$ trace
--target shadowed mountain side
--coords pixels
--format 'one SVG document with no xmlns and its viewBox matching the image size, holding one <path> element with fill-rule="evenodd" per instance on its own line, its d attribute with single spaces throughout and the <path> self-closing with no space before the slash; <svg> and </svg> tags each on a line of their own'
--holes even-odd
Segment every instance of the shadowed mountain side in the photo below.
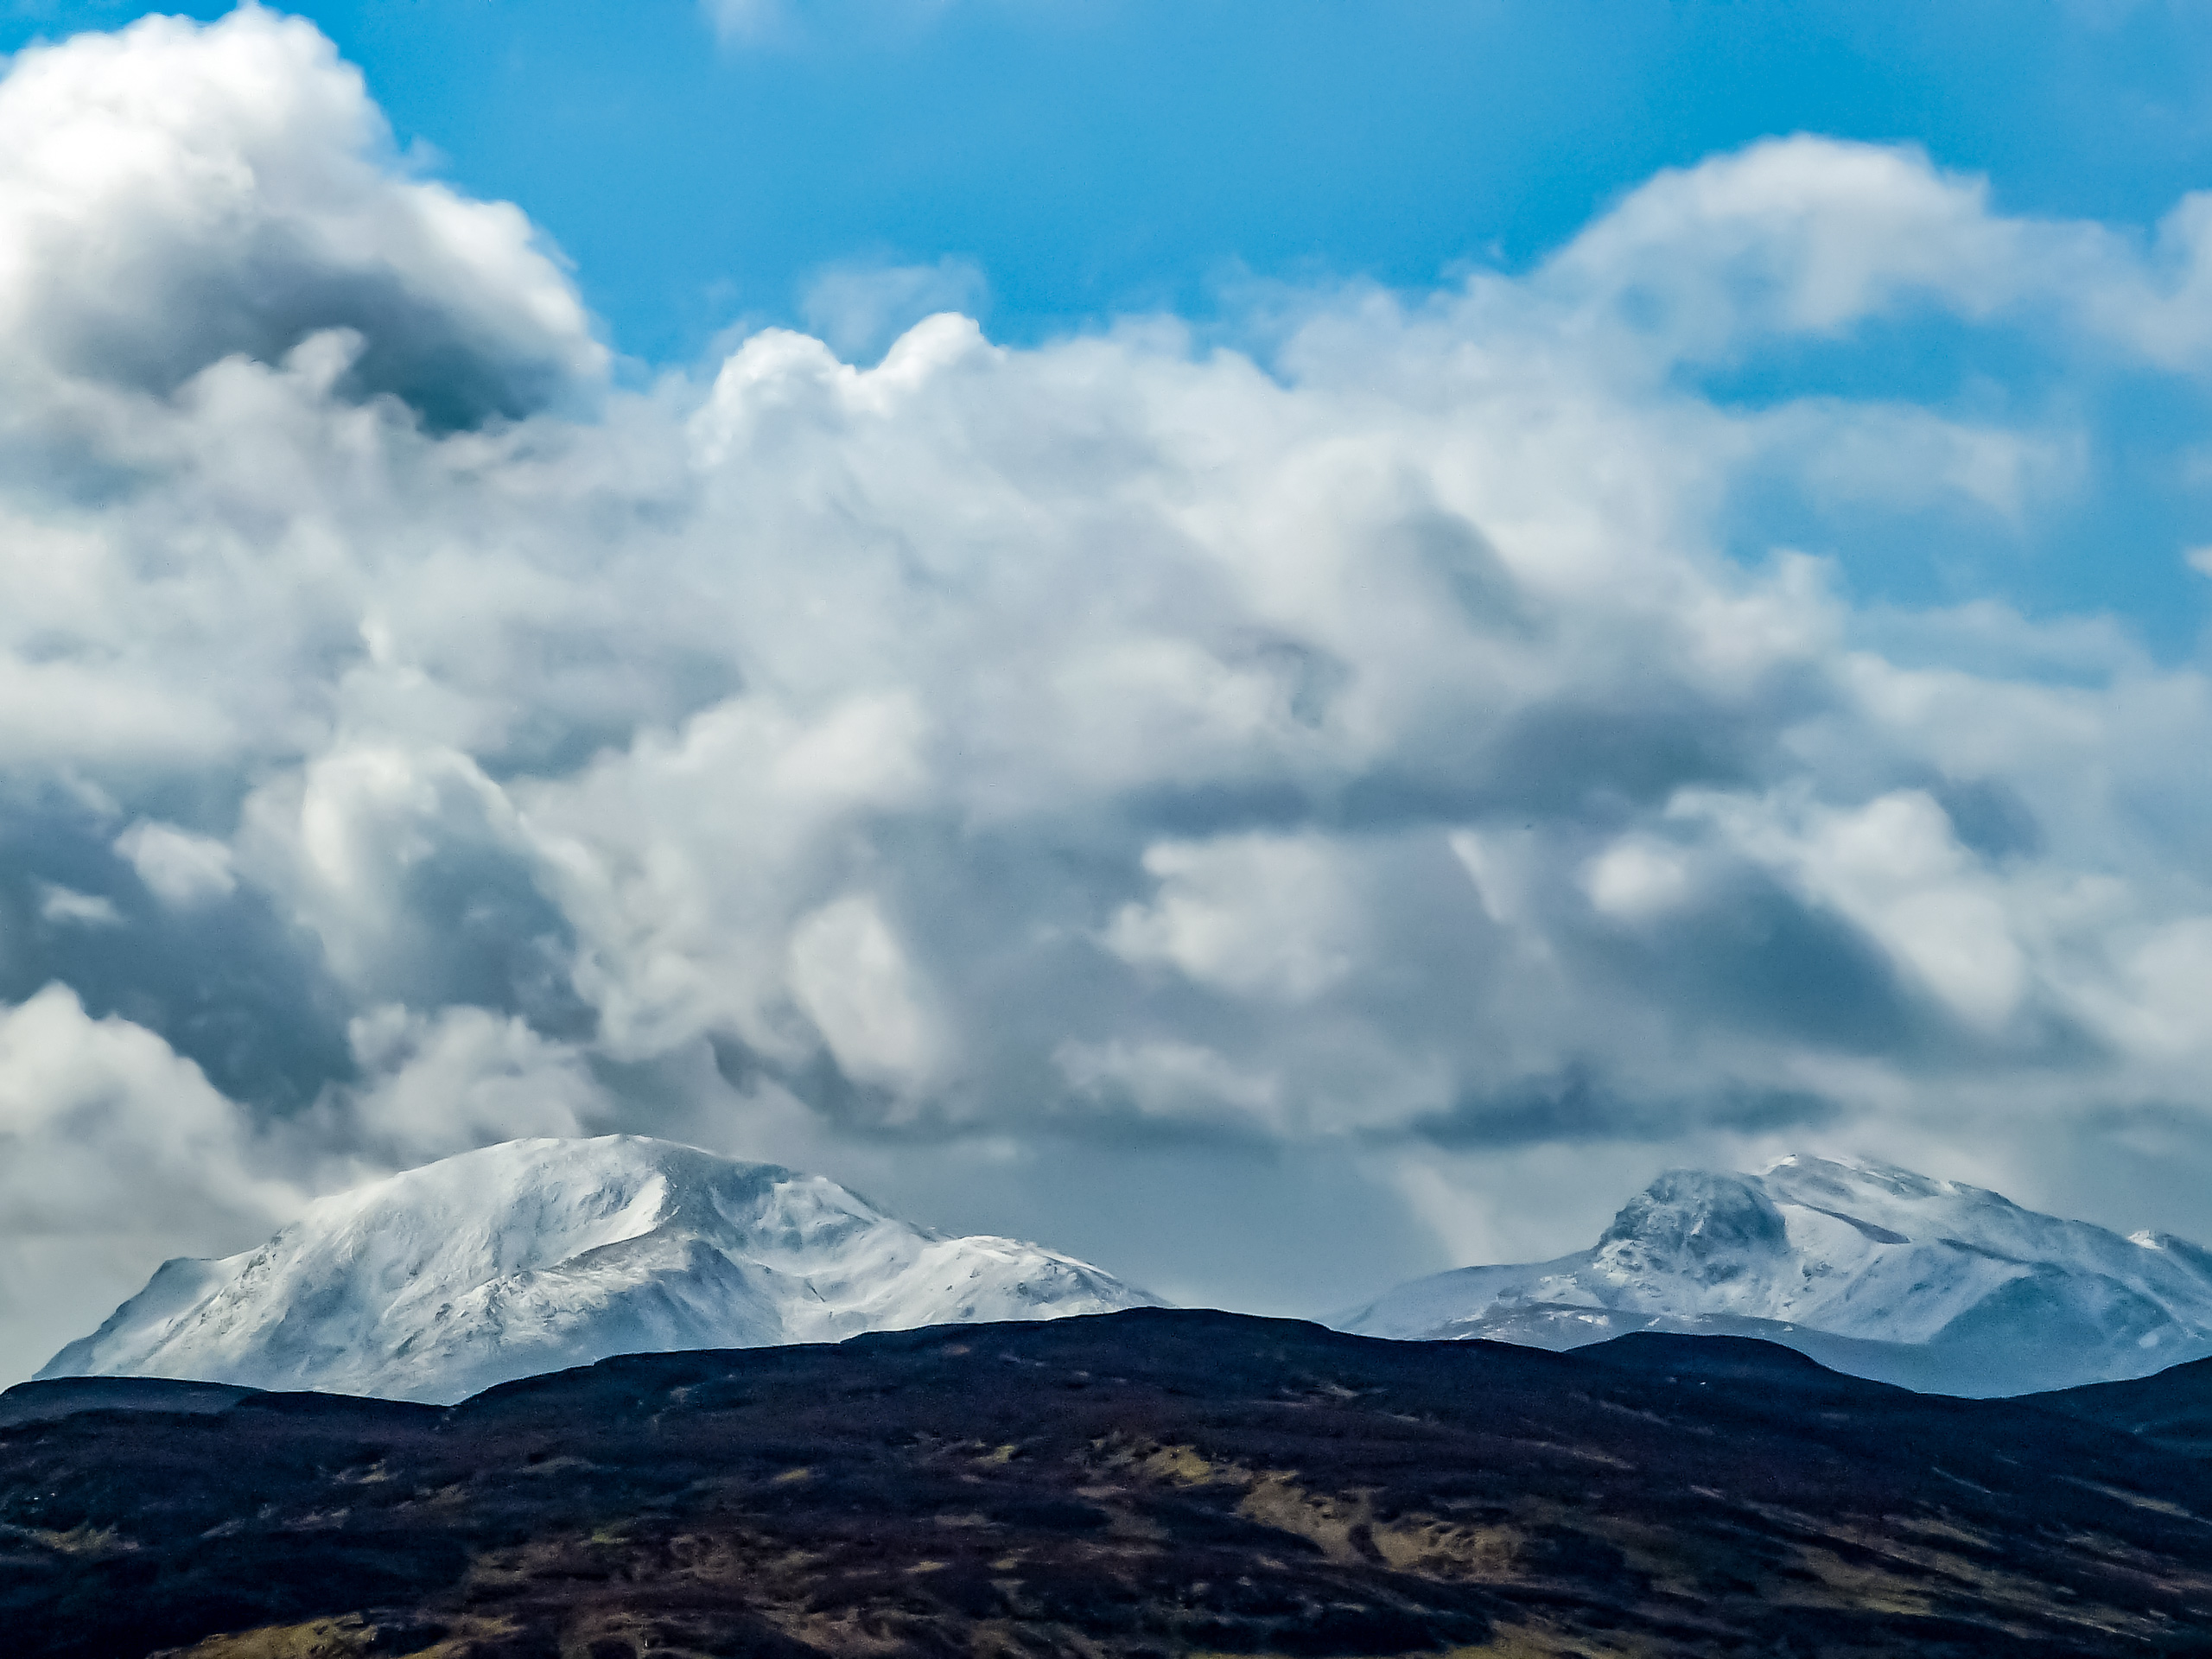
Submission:
<svg viewBox="0 0 2212 1659">
<path fill-rule="evenodd" d="M 233 1385 L 143 1377 L 84 1377 L 23 1383 L 0 1393 L 0 1429 L 93 1411 L 110 1410 L 186 1414 L 210 1414 L 225 1411 L 260 1391 Z"/>
<path fill-rule="evenodd" d="M 1923 1393 L 1983 1397 L 1993 1373 L 2000 1372 L 2018 1393 L 2065 1386 L 2075 1379 L 2082 1364 L 2077 1354 L 2057 1350 L 2044 1364 L 2005 1339 L 1956 1339 L 1942 1344 L 1891 1342 L 1850 1337 L 1774 1320 L 1718 1313 L 1675 1314 L 1537 1303 L 1501 1309 L 1466 1325 L 1468 1337 L 1567 1352 L 1643 1334 L 1739 1338 L 1795 1351 L 1829 1370 Z M 1435 1332 L 1433 1339 L 1460 1339 L 1448 1328 Z"/>
<path fill-rule="evenodd" d="M 1738 1339 L 1640 1335 L 1566 1356 L 1488 1342 L 1397 1344 L 1235 1314 L 1143 1310 L 1052 1322 L 944 1327 L 776 1349 L 628 1357 L 502 1386 L 449 1408 L 323 1395 L 248 1395 L 219 1413 L 92 1408 L 0 1429 L 0 1616 L 25 1659 L 274 1659 L 410 1654 L 451 1659 L 634 1659 L 638 1656 L 1287 1654 L 1316 1659 L 1453 1649 L 1466 1654 L 2061 1656 L 2201 1653 L 2212 1648 L 2212 1547 L 2204 1465 L 2045 1403 L 1925 1397 L 1830 1372 L 1789 1351 Z M 68 1381 L 11 1390 L 11 1408 L 32 1407 Z M 2193 1367 L 2171 1390 L 2212 1390 Z"/>
<path fill-rule="evenodd" d="M 2124 1432 L 2170 1452 L 2200 1459 L 2212 1459 L 2212 1358 L 2184 1364 L 2148 1378 L 2105 1383 L 2031 1397 L 2025 1402 Z"/>
</svg>

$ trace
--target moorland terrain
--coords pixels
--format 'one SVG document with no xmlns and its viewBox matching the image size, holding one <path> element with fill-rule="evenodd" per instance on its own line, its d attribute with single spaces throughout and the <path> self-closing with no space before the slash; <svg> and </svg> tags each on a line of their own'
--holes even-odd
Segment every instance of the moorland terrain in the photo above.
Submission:
<svg viewBox="0 0 2212 1659">
<path fill-rule="evenodd" d="M 1392 1343 L 1249 1316 L 1148 1309 L 1052 1322 L 940 1327 L 812 1346 L 635 1356 L 502 1386 L 453 1408 L 111 1378 L 26 1384 L 0 1397 L 0 1630 L 25 1659 L 638 1659 L 641 1655 L 772 1656 L 1287 1655 L 1868 1656 L 2205 1654 L 2212 1636 L 2212 1361 L 2145 1379 L 2009 1402 L 1928 1396 L 1830 1372 L 1781 1347 L 1729 1338 L 1643 1334 L 1562 1355 L 1484 1342 Z"/>
</svg>

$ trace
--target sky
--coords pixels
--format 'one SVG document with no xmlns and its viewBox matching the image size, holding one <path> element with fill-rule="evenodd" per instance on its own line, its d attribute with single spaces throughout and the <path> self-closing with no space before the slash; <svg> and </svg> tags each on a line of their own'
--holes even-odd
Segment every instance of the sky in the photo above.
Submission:
<svg viewBox="0 0 2212 1659">
<path fill-rule="evenodd" d="M 248 1248 L 321 1192 L 512 1135 L 637 1131 L 821 1171 L 929 1225 L 1039 1238 L 1179 1300 L 1321 1316 L 1421 1271 L 1576 1249 L 1659 1170 L 1815 1151 L 1881 1158 L 2111 1225 L 2212 1238 L 2212 13 L 2182 4 L 1152 4 L 1095 0 L 370 3 L 162 16 L 54 0 L 0 10 L 0 1377 L 23 1376 L 173 1256 Z"/>
</svg>

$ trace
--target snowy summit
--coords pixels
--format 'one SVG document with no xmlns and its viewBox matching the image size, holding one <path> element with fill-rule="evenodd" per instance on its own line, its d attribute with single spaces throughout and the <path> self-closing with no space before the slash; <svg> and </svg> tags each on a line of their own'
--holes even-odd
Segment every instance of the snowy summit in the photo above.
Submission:
<svg viewBox="0 0 2212 1659">
<path fill-rule="evenodd" d="M 639 1136 L 518 1141 L 454 1157 L 321 1200 L 259 1249 L 219 1261 L 171 1260 L 93 1334 L 64 1348 L 38 1376 L 138 1375 L 449 1402 L 502 1382 L 626 1353 L 835 1340 L 862 1332 L 956 1322 L 1042 1319 L 1154 1305 L 1155 1300 L 1088 1264 L 1034 1245 L 994 1236 L 948 1237 L 895 1219 L 830 1180 Z"/>
<path fill-rule="evenodd" d="M 1402 1338 L 1487 1338 L 1564 1350 L 1642 1329 L 1753 1336 L 1792 1346 L 1834 1369 L 1929 1391 L 1991 1396 L 2142 1376 L 2212 1353 L 2212 1251 L 2165 1235 L 2129 1236 L 2026 1210 L 1994 1192 L 1871 1161 L 1784 1157 L 1760 1175 L 1690 1170 L 1669 1171 L 1624 1206 L 1593 1249 L 1538 1264 L 1468 1268 L 1410 1282 L 1333 1321 L 1345 1331 Z"/>
</svg>

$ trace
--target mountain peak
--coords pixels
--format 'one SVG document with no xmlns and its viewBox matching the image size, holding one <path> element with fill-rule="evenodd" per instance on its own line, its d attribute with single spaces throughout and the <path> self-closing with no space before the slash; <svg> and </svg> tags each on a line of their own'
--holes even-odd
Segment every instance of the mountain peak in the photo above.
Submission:
<svg viewBox="0 0 2212 1659">
<path fill-rule="evenodd" d="M 1880 1204 L 1948 1201 L 2019 1212 L 2019 1206 L 2000 1193 L 1961 1182 L 1936 1179 L 1872 1158 L 1834 1158 L 1795 1153 L 1776 1160 L 1761 1174 L 1770 1192 L 1804 1203 L 1821 1196 L 1846 1200 Z"/>
<path fill-rule="evenodd" d="M 1728 1173 L 1677 1168 L 1665 1173 L 1623 1207 L 1599 1240 L 1599 1250 L 1624 1274 L 1682 1272 L 1709 1284 L 1734 1277 L 1745 1271 L 1752 1259 L 1787 1248 L 1784 1219 L 1756 1178 Z"/>
<path fill-rule="evenodd" d="M 447 1402 L 518 1376 L 584 1363 L 616 1353 L 833 1340 L 863 1331 L 969 1320 L 1041 1318 L 1150 1305 L 1154 1300 L 1086 1263 L 1014 1239 L 947 1236 L 899 1220 L 827 1179 L 635 1135 L 518 1141 L 461 1154 L 322 1198 L 258 1249 L 218 1262 L 171 1262 L 93 1334 L 62 1350 L 39 1376 L 140 1375 Z"/>
<path fill-rule="evenodd" d="M 1937 1391 L 1997 1395 L 2139 1376 L 2212 1351 L 2212 1253 L 2183 1240 L 2141 1235 L 2132 1240 L 2091 1224 L 2030 1211 L 1994 1192 L 1879 1162 L 1796 1154 L 1777 1160 L 1759 1173 L 1671 1169 L 1625 1204 L 1592 1249 L 1545 1263 L 1465 1268 L 1407 1284 L 1338 1322 L 1361 1334 L 1414 1338 L 1491 1338 L 1560 1349 L 1641 1330 L 1758 1336 L 1796 1348 L 1834 1368 Z"/>
</svg>

